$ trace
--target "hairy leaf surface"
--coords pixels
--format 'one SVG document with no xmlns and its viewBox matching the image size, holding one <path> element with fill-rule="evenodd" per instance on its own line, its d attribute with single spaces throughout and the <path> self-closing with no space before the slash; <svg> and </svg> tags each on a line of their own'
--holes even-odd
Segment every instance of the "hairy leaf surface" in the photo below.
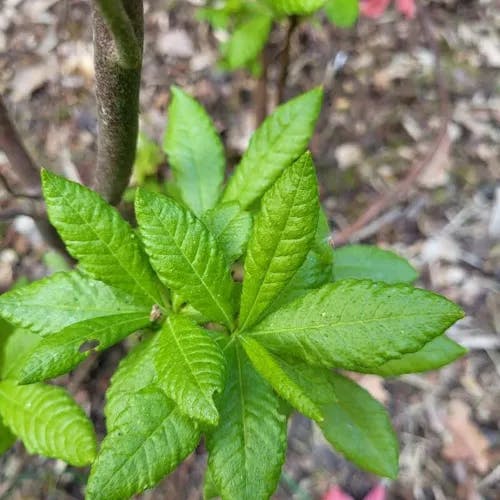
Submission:
<svg viewBox="0 0 500 500">
<path fill-rule="evenodd" d="M 342 279 L 370 279 L 376 281 L 383 281 L 387 283 L 410 283 L 414 281 L 418 278 L 418 274 L 415 270 L 406 260 L 392 252 L 369 245 L 347 245 L 336 250 L 333 274 L 335 282 Z"/>
<path fill-rule="evenodd" d="M 98 317 L 144 312 L 148 315 L 152 306 L 137 300 L 121 290 L 83 275 L 75 271 L 70 272 L 60 272 L 21 288 L 15 289 L 0 296 L 0 314 L 14 324 L 27 329 L 42 336 L 53 334 L 73 324 Z"/>
<path fill-rule="evenodd" d="M 385 377 L 396 376 L 409 373 L 416 373 L 438 369 L 454 361 L 465 354 L 467 350 L 446 336 L 442 335 L 430 341 L 420 350 L 416 352 L 404 354 L 401 358 L 388 361 L 378 367 L 370 368 L 366 368 L 368 372 L 380 375 Z M 361 368 L 356 371 L 365 371 Z"/>
<path fill-rule="evenodd" d="M 214 483 L 223 500 L 261 500 L 268 499 L 276 488 L 285 456 L 286 442 L 286 418 L 278 411 L 279 401 L 271 387 L 254 369 L 242 349 L 235 342 L 225 349 L 228 366 L 228 373 L 226 386 L 219 403 L 220 420 L 219 426 L 207 436 L 207 447 L 209 452 L 208 465 Z"/>
<path fill-rule="evenodd" d="M 178 404 L 180 409 L 188 416 L 216 426 L 219 416 L 213 398 L 215 392 L 222 392 L 225 372 L 225 361 L 221 350 L 204 329 L 198 326 L 190 320 L 182 316 L 170 315 L 166 321 L 159 335 L 155 357 L 156 370 L 158 375 L 158 384 L 165 392 L 171 398 Z"/>
<path fill-rule="evenodd" d="M 241 341 L 246 353 L 257 371 L 271 384 L 277 393 L 294 407 L 306 416 L 320 422 L 323 418 L 319 409 L 316 405 L 303 390 L 282 368 L 273 355 L 253 339 L 241 337 Z"/>
<path fill-rule="evenodd" d="M 203 223 L 197 219 L 187 210 L 171 199 L 155 193 L 139 190 L 136 197 L 136 212 L 146 250 L 161 280 L 212 320 L 231 326 L 233 322 L 234 307 L 232 301 L 233 284 L 224 254 L 219 248 L 214 238 Z"/>
<path fill-rule="evenodd" d="M 263 49 L 268 39 L 272 23 L 271 17 L 267 14 L 254 14 L 249 19 L 238 26 L 226 44 L 224 45 L 223 50 L 228 69 L 232 70 L 244 67 L 250 63 L 254 62 Z"/>
<path fill-rule="evenodd" d="M 97 458 L 92 467 L 87 488 L 86 499 L 91 500 L 123 500 L 154 486 L 177 466 L 199 443 L 200 434 L 195 423 L 187 417 L 183 416 L 173 402 L 169 400 L 161 390 L 151 387 L 132 394 L 127 398 L 127 402 L 120 414 L 115 417 L 113 427 L 103 441 Z"/>
<path fill-rule="evenodd" d="M 228 183 L 222 198 L 223 202 L 238 201 L 244 210 L 256 203 L 279 177 L 283 170 L 287 167 L 303 153 L 313 133 L 315 124 L 321 107 L 323 93 L 319 87 L 278 107 L 262 124 L 253 135 L 248 148 Z"/>
<path fill-rule="evenodd" d="M 125 291 L 151 305 L 155 303 L 162 304 L 164 300 L 162 289 L 134 232 L 130 226 L 120 215 L 117 210 L 105 202 L 98 194 L 83 186 L 44 170 L 42 174 L 42 180 L 44 195 L 50 220 L 60 234 L 72 256 L 76 258 L 84 270 L 95 278 Z"/>
<path fill-rule="evenodd" d="M 330 379 L 336 400 L 322 406 L 324 421 L 318 424 L 327 440 L 349 460 L 364 469 L 379 475 L 395 479 L 398 471 L 398 441 L 385 408 L 365 390 L 352 381 L 340 375 L 331 373 Z"/>
<path fill-rule="evenodd" d="M 263 197 L 260 211 L 256 217 L 249 243 L 244 266 L 244 277 L 240 313 L 240 328 L 244 329 L 253 325 L 287 285 L 303 263 L 312 246 L 317 228 L 319 206 L 316 177 L 310 154 L 306 153 L 284 172 L 274 185 Z"/>
<path fill-rule="evenodd" d="M 329 20 L 336 26 L 344 28 L 348 28 L 354 25 L 359 15 L 359 0 L 328 0 L 325 6 L 325 11 Z"/>
<path fill-rule="evenodd" d="M 268 316 L 248 334 L 270 349 L 300 358 L 310 364 L 329 367 L 335 366 L 355 370 L 359 367 L 375 367 L 391 359 L 400 358 L 403 354 L 418 351 L 428 342 L 441 334 L 464 314 L 459 307 L 443 297 L 434 293 L 404 285 L 390 285 L 368 281 L 356 281 L 344 280 L 315 290 Z"/>
<path fill-rule="evenodd" d="M 170 89 L 173 97 L 168 110 L 168 124 L 164 139 L 164 148 L 168 156 L 169 163 L 173 171 L 176 185 L 185 204 L 198 216 L 215 206 L 221 193 L 221 187 L 224 180 L 225 161 L 223 145 L 212 121 L 202 106 L 194 99 L 180 89 L 174 86 Z"/>
<path fill-rule="evenodd" d="M 128 335 L 140 329 L 150 325 L 149 313 L 140 313 L 136 312 L 90 319 L 79 323 L 73 324 L 59 332 L 46 337 L 30 352 L 23 358 L 16 372 L 17 376 L 21 383 L 26 384 L 42 381 L 59 376 L 72 370 L 94 351 L 99 352 L 106 349 L 120 341 Z"/>
<path fill-rule="evenodd" d="M 252 224 L 252 218 L 250 213 L 242 210 L 237 202 L 230 202 L 221 204 L 206 212 L 202 218 L 202 220 L 215 238 L 219 246 L 224 252 L 227 258 L 228 262 L 232 263 L 244 254 L 248 241 Z"/>
<path fill-rule="evenodd" d="M 6 380 L 0 382 L 0 415 L 3 419 L 5 424 L 21 439 L 29 452 L 60 459 L 74 466 L 85 466 L 92 462 L 96 453 L 96 439 L 92 425 L 81 408 L 76 404 L 66 391 L 58 387 L 42 384 L 34 384 L 26 386 L 18 386 L 14 381 Z"/>
</svg>

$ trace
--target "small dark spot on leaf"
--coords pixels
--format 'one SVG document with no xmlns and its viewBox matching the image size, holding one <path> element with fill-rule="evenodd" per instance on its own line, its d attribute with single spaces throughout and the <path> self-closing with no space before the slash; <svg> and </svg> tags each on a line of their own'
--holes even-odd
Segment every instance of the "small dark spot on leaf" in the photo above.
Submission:
<svg viewBox="0 0 500 500">
<path fill-rule="evenodd" d="M 80 345 L 79 350 L 80 353 L 84 353 L 95 349 L 99 346 L 100 342 L 100 341 L 95 339 L 91 339 L 84 342 Z"/>
</svg>

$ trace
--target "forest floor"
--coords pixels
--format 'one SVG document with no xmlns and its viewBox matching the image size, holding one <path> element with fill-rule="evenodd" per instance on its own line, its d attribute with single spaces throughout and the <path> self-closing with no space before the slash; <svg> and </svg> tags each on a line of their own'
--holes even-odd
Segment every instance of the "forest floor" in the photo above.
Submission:
<svg viewBox="0 0 500 500">
<path fill-rule="evenodd" d="M 379 20 L 362 19 L 354 30 L 336 30 L 321 16 L 300 25 L 293 35 L 286 96 L 291 97 L 322 83 L 325 89 L 325 103 L 311 147 L 318 168 L 323 201 L 335 238 L 374 243 L 393 249 L 410 260 L 420 273 L 419 286 L 432 289 L 461 304 L 468 316 L 451 329 L 450 336 L 469 349 L 468 355 L 441 371 L 386 380 L 366 375 L 358 380 L 389 408 L 401 443 L 400 479 L 384 483 L 388 499 L 500 499 L 500 94 L 500 14 L 496 0 L 468 1 L 438 0 L 422 2 L 424 15 L 408 21 L 391 9 Z M 95 157 L 96 115 L 94 96 L 89 2 L 81 0 L 3 0 L 0 4 L 0 89 L 37 162 L 75 179 L 90 180 Z M 171 84 L 177 84 L 198 98 L 212 115 L 224 139 L 231 165 L 237 162 L 254 128 L 254 79 L 242 70 L 229 75 L 217 69 L 217 39 L 208 26 L 195 20 L 196 1 L 146 1 L 146 33 L 141 110 L 142 130 L 161 144 Z M 276 499 L 320 499 L 336 483 L 359 500 L 380 480 L 353 467 L 331 450 L 311 423 L 296 416 L 291 423 L 288 454 Z M 86 473 L 56 461 L 27 456 L 20 444 L 0 460 L 0 499 L 82 499 Z M 6 290 L 19 279 L 37 280 L 57 265 L 35 233 L 31 219 L 22 216 L 3 226 L 0 253 L 0 290 Z M 63 379 L 96 422 L 101 436 L 105 427 L 98 407 L 113 370 L 124 351 L 120 346 L 107 352 L 79 377 L 80 371 Z M 200 499 L 205 456 L 202 447 L 156 489 L 141 495 L 141 499 Z M 401 201 L 393 196 L 396 183 L 435 147 L 435 153 Z M 351 223 L 381 196 L 390 201 L 381 213 L 353 233 Z M 273 62 L 284 42 L 284 26 L 275 29 L 270 49 Z M 270 102 L 275 101 L 277 69 L 272 63 L 269 69 Z M 10 168 L 0 152 L 0 173 Z M 441 68 L 436 83 L 437 46 Z M 0 202 L 9 195 L 0 191 Z"/>
</svg>

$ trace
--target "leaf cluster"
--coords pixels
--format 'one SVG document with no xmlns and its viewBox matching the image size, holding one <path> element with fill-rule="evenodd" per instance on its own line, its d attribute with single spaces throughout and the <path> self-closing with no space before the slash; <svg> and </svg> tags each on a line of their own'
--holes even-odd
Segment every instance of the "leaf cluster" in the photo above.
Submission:
<svg viewBox="0 0 500 500">
<path fill-rule="evenodd" d="M 358 18 L 359 10 L 358 0 L 222 0 L 211 2 L 206 6 L 199 9 L 197 13 L 198 19 L 208 22 L 214 29 L 225 33 L 224 40 L 220 45 L 221 60 L 219 65 L 224 69 L 230 71 L 240 68 L 245 68 L 258 75 L 261 71 L 260 56 L 269 38 L 273 25 L 281 22 L 291 17 L 308 17 L 317 13 L 323 11 L 330 22 L 336 26 L 346 28 L 353 26 Z"/>
<path fill-rule="evenodd" d="M 437 368 L 456 359 L 464 351 L 442 333 L 463 314 L 457 306 L 441 296 L 410 286 L 417 274 L 407 262 L 389 252 L 364 245 L 341 248 L 334 263 L 327 221 L 320 206 L 316 175 L 311 155 L 306 150 L 321 106 L 322 90 L 317 88 L 279 107 L 254 134 L 245 153 L 226 184 L 224 148 L 213 123 L 199 103 L 175 87 L 163 146 L 174 176 L 167 195 L 138 188 L 135 199 L 136 231 L 92 190 L 46 171 L 41 174 L 49 218 L 79 264 L 75 270 L 62 272 L 0 296 L 0 314 L 19 329 L 3 337 L 0 394 L 0 443 L 5 450 L 18 435 L 30 451 L 81 465 L 93 463 L 87 488 L 87 499 L 124 499 L 155 485 L 195 449 L 203 435 L 208 450 L 207 493 L 227 499 L 266 499 L 275 491 L 285 457 L 288 417 L 294 409 L 315 421 L 329 442 L 360 467 L 386 477 L 397 476 L 398 445 L 385 408 L 340 370 L 392 375 Z M 89 421 L 64 390 L 43 382 L 70 371 L 92 353 L 101 351 L 137 332 L 134 348 L 121 362 L 107 391 L 105 409 L 107 433 L 96 453 L 96 439 Z"/>
</svg>

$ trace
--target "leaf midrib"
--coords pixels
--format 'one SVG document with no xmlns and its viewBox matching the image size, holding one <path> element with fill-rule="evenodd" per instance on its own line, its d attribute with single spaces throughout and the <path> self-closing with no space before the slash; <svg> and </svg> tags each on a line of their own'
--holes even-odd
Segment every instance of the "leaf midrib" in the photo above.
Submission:
<svg viewBox="0 0 500 500">
<path fill-rule="evenodd" d="M 153 303 L 161 303 L 158 298 L 153 296 L 150 291 L 144 288 L 140 281 L 137 280 L 133 275 L 129 273 L 127 268 L 123 265 L 121 260 L 112 250 L 109 244 L 99 236 L 99 234 L 94 230 L 93 226 L 84 219 L 75 208 L 72 203 L 63 192 L 59 196 L 65 200 L 69 207 L 79 220 L 86 226 L 95 237 L 99 241 L 106 247 L 110 255 L 115 258 L 116 261 L 125 274 L 131 278 L 134 283 L 145 295 L 151 299 L 153 299 Z M 136 244 L 136 250 L 140 255 L 140 247 Z M 134 237 L 133 232 L 130 238 Z M 112 214 L 112 217 L 116 216 L 116 214 Z"/>
</svg>

